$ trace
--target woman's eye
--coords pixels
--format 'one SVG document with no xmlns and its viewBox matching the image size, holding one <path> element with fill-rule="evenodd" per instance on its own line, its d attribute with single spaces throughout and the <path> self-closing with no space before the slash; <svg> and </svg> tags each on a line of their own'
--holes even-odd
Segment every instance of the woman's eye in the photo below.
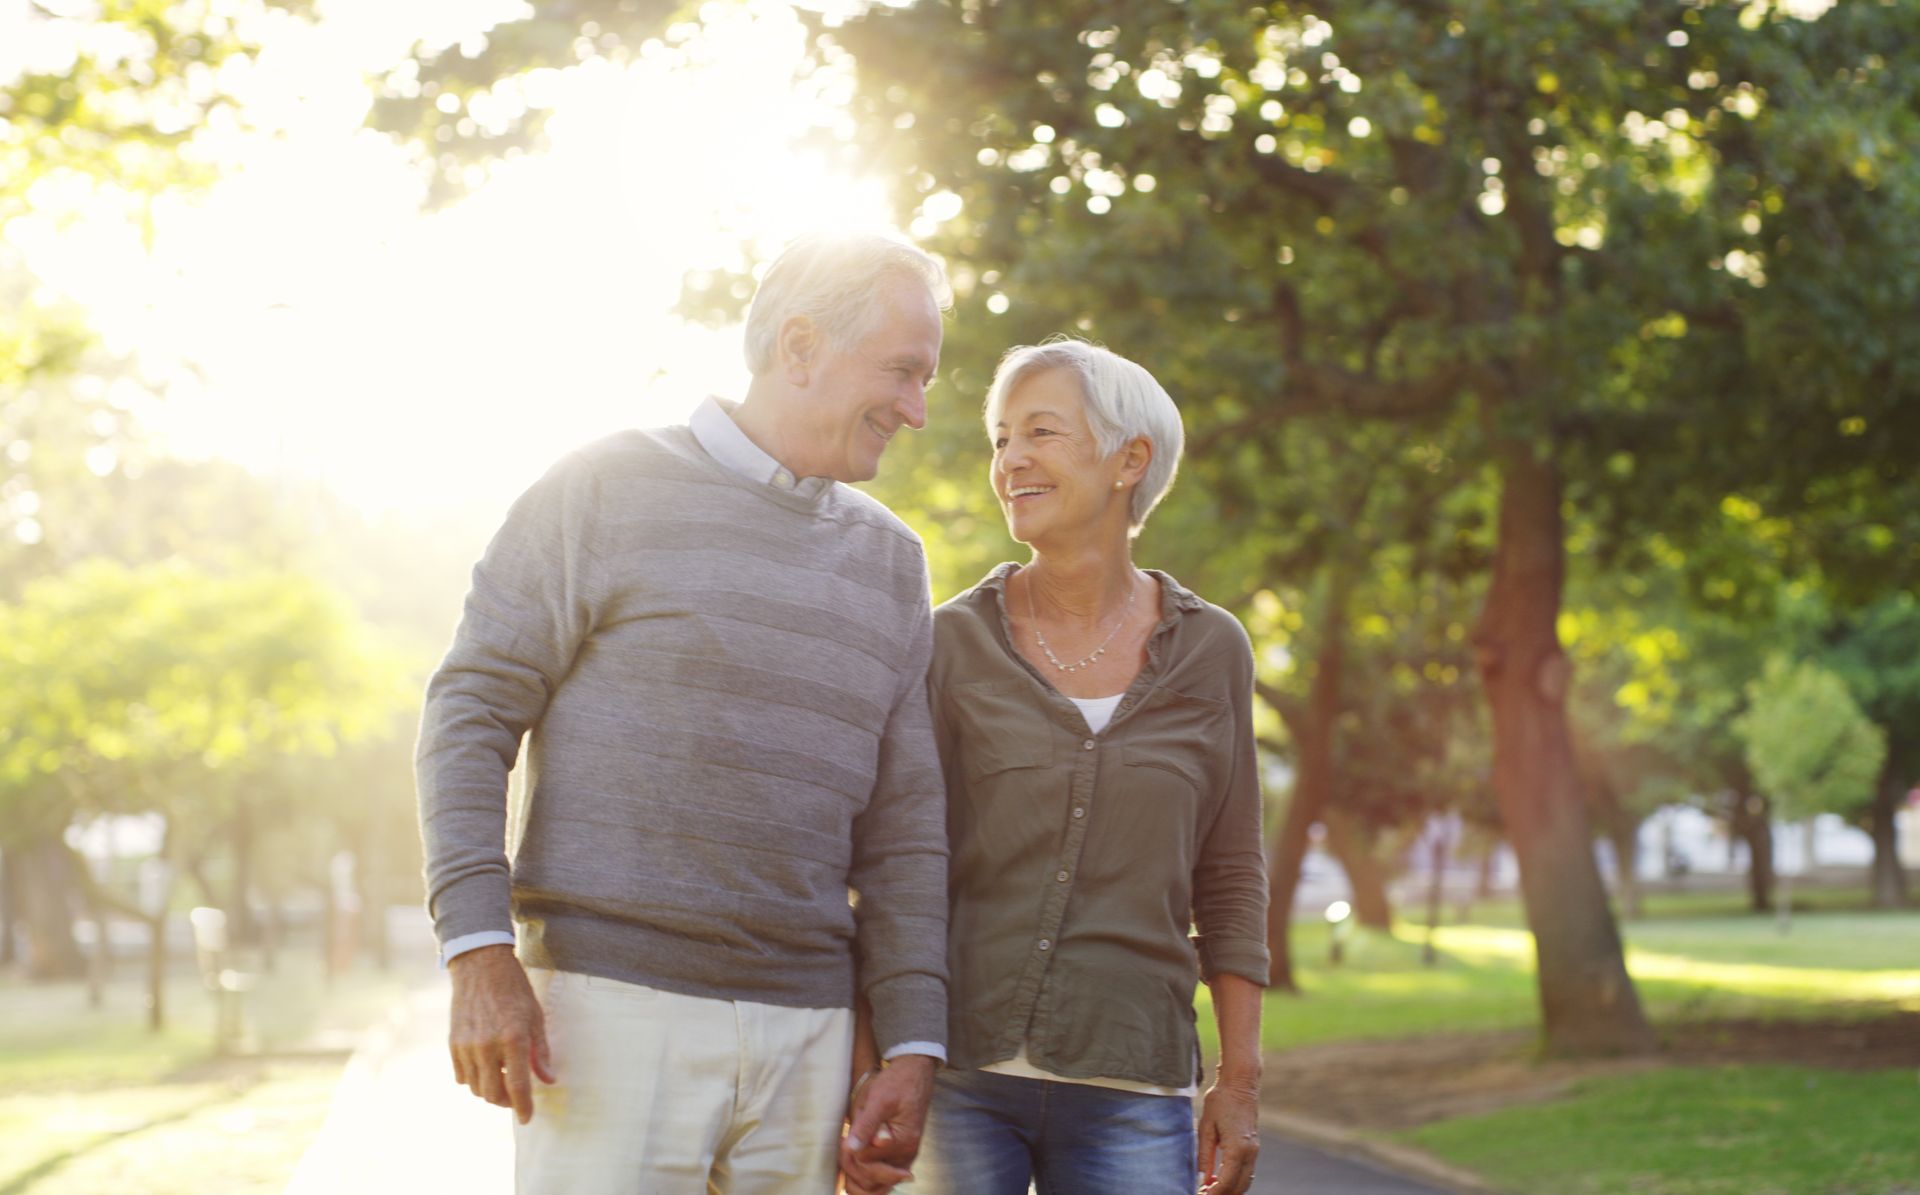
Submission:
<svg viewBox="0 0 1920 1195">
<path fill-rule="evenodd" d="M 1004 449 L 1008 442 L 1007 437 L 997 437 L 992 440 L 992 446 L 996 451 Z"/>
</svg>

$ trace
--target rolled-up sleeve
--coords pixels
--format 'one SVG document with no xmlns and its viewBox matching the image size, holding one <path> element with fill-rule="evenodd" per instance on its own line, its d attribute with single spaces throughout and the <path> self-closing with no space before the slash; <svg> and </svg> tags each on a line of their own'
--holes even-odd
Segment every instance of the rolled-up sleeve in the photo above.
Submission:
<svg viewBox="0 0 1920 1195">
<path fill-rule="evenodd" d="M 1231 668 L 1233 673 L 1231 765 L 1218 811 L 1202 840 L 1193 873 L 1193 912 L 1196 929 L 1195 944 L 1203 978 L 1222 972 L 1240 976 L 1263 987 L 1269 982 L 1270 958 L 1267 942 L 1268 881 L 1262 842 L 1262 804 L 1252 718 L 1252 653 L 1244 629 L 1229 617 L 1236 640 Z"/>
</svg>

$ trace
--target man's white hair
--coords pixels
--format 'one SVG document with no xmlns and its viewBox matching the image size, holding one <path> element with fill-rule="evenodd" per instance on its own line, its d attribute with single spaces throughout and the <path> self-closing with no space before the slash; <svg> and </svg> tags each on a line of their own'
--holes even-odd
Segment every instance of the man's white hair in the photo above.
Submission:
<svg viewBox="0 0 1920 1195">
<path fill-rule="evenodd" d="M 811 233 L 789 243 L 767 269 L 747 314 L 744 344 L 746 362 L 755 377 L 769 371 L 775 364 L 780 327 L 792 316 L 808 316 L 828 343 L 845 350 L 862 339 L 878 323 L 886 281 L 902 277 L 922 283 L 943 311 L 951 306 L 951 291 L 941 264 L 922 250 L 895 236 L 869 233 Z"/>
<path fill-rule="evenodd" d="M 1184 444 L 1184 430 L 1177 404 L 1146 368 L 1104 347 L 1061 335 L 1037 345 L 1013 347 L 1002 357 L 985 400 L 984 419 L 990 439 L 1002 419 L 1006 398 L 1022 380 L 1050 369 L 1070 370 L 1079 380 L 1089 422 L 1102 457 L 1110 456 L 1136 438 L 1144 438 L 1153 446 L 1150 464 L 1133 492 L 1129 514 L 1130 531 L 1137 536 L 1152 511 L 1172 485 Z"/>
</svg>

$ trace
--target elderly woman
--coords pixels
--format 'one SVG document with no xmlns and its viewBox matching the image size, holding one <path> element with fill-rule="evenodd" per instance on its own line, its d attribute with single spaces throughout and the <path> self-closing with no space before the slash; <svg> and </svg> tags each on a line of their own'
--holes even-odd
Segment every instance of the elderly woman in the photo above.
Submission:
<svg viewBox="0 0 1920 1195">
<path fill-rule="evenodd" d="M 1008 352 L 985 402 L 993 487 L 1014 538 L 1032 549 L 1028 564 L 1005 563 L 938 610 L 929 691 L 950 801 L 950 1067 L 937 1077 L 913 1191 L 973 1195 L 1050 1195 L 1244 1192 L 1256 1156 L 1260 994 L 1268 973 L 1259 795 L 1250 711 L 1253 657 L 1242 626 L 1164 573 L 1135 567 L 1130 545 L 1173 479 L 1184 437 L 1177 407 L 1146 369 L 1099 346 L 1062 339 Z M 1200 1074 L 1193 997 L 1197 979 L 1209 983 L 1221 1042 L 1220 1065 L 1194 1128 L 1192 1101 Z"/>
</svg>

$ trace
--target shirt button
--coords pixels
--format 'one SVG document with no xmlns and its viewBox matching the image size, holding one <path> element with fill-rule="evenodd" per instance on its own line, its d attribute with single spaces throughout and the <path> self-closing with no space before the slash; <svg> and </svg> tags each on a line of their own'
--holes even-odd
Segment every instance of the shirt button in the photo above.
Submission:
<svg viewBox="0 0 1920 1195">
<path fill-rule="evenodd" d="M 1096 740 L 1092 739 L 1086 739 L 1083 744 L 1083 749 L 1090 751 L 1096 748 Z"/>
<path fill-rule="evenodd" d="M 1057 872 L 1055 877 L 1056 881 L 1064 883 L 1069 879 L 1069 872 L 1063 869 Z"/>
<path fill-rule="evenodd" d="M 783 469 L 776 472 L 774 482 L 779 488 L 786 489 L 792 488 L 795 482 L 792 474 Z"/>
<path fill-rule="evenodd" d="M 1085 810 L 1081 807 L 1075 807 L 1072 811 L 1072 816 L 1076 819 L 1084 818 Z"/>
<path fill-rule="evenodd" d="M 1050 950 L 1051 944 L 1051 940 L 1042 938 L 1037 944 L 1038 949 L 1043 952 Z"/>
</svg>

